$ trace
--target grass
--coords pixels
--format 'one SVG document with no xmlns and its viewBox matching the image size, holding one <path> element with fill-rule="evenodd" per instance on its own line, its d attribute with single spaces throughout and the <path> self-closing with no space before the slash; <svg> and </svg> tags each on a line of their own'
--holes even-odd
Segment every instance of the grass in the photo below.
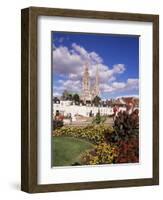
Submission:
<svg viewBox="0 0 163 200">
<path fill-rule="evenodd" d="M 80 155 L 87 150 L 93 148 L 94 146 L 93 144 L 87 141 L 80 139 L 71 137 L 67 137 L 61 136 L 57 137 L 53 136 L 53 166 L 69 166 L 76 162 L 80 163 Z"/>
</svg>

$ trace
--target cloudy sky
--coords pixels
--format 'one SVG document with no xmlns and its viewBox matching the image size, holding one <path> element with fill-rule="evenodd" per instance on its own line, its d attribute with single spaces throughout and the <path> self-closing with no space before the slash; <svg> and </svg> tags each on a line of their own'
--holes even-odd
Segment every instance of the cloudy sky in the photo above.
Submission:
<svg viewBox="0 0 163 200">
<path fill-rule="evenodd" d="M 72 93 L 76 93 L 80 94 L 82 85 L 83 66 L 85 63 L 89 63 L 89 70 L 91 82 L 92 86 L 94 83 L 94 78 L 96 70 L 96 66 L 98 65 L 99 73 L 100 92 L 101 98 L 106 99 L 115 98 L 121 96 L 138 95 L 139 69 L 139 36 L 106 35 L 102 34 L 88 34 L 60 32 L 52 32 L 52 49 L 53 81 L 53 96 L 59 96 L 66 90 Z"/>
</svg>

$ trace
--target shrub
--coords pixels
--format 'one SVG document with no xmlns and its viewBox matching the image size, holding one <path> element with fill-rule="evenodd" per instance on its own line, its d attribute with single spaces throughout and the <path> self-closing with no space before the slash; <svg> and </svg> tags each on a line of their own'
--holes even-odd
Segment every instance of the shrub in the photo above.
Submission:
<svg viewBox="0 0 163 200">
<path fill-rule="evenodd" d="M 94 124 L 100 124 L 101 122 L 101 117 L 99 112 L 98 112 L 92 122 Z"/>
<path fill-rule="evenodd" d="M 86 152 L 84 153 L 83 154 L 81 158 L 81 163 L 84 164 L 88 165 L 91 164 L 89 165 L 104 164 L 108 164 L 115 163 L 115 159 L 117 158 L 118 154 L 118 150 L 116 146 L 114 145 L 110 145 L 106 143 L 102 143 L 98 145 L 96 145 L 94 149 Z"/>
<path fill-rule="evenodd" d="M 53 130 L 56 130 L 54 129 L 59 128 L 63 126 L 63 121 L 55 120 L 53 120 Z"/>
<path fill-rule="evenodd" d="M 101 116 L 99 112 L 98 112 L 94 118 L 93 119 L 92 124 L 103 124 L 106 120 L 106 116 Z"/>
<path fill-rule="evenodd" d="M 132 113 L 133 114 L 129 114 L 126 112 L 120 112 L 116 118 L 114 122 L 114 131 L 112 132 L 105 132 L 105 136 L 107 143 L 116 145 L 118 149 L 118 155 L 115 161 L 115 163 L 134 163 L 139 161 L 139 135 L 138 137 L 139 129 L 139 121 L 138 112 L 137 110 Z"/>
<path fill-rule="evenodd" d="M 116 144 L 109 144 L 105 143 L 105 142 L 95 146 L 95 148 L 84 153 L 83 154 L 81 158 L 81 164 L 91 165 L 102 164 L 122 163 L 135 163 L 139 161 L 139 143 L 138 139 L 133 138 L 127 141 L 123 141 L 123 140 L 119 142 L 115 145 Z"/>
<path fill-rule="evenodd" d="M 139 161 L 139 142 L 138 138 L 132 138 L 127 141 L 123 141 L 123 140 L 118 143 L 119 153 L 115 161 L 117 163 L 135 163 Z"/>
<path fill-rule="evenodd" d="M 114 143 L 118 142 L 122 140 L 127 140 L 134 137 L 135 138 L 139 137 L 138 136 L 139 130 L 139 121 L 138 110 L 136 110 L 131 114 L 126 113 L 128 112 L 119 112 L 117 117 L 115 118 L 114 125 L 113 124 L 114 131 L 110 133 L 111 132 L 106 133 L 105 136 L 107 141 L 110 142 Z"/>
<path fill-rule="evenodd" d="M 128 112 L 122 112 L 118 113 L 118 115 L 115 120 L 114 125 L 115 133 L 116 131 L 123 140 L 123 137 L 127 135 L 128 136 L 136 134 L 139 127 L 139 119 L 137 110 L 136 110 L 131 114 L 126 113 Z"/>
</svg>

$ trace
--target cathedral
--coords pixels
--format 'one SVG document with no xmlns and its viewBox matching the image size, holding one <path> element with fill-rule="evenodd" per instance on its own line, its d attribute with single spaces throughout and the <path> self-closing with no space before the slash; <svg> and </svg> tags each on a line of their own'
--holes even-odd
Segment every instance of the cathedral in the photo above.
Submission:
<svg viewBox="0 0 163 200">
<path fill-rule="evenodd" d="M 90 83 L 90 79 L 88 67 L 88 64 L 85 64 L 84 67 L 84 71 L 82 81 L 82 93 L 80 97 L 83 102 L 86 103 L 86 101 L 92 101 L 95 97 L 100 95 L 99 86 L 99 80 L 98 65 L 96 69 L 96 73 L 94 87 L 92 87 Z"/>
</svg>

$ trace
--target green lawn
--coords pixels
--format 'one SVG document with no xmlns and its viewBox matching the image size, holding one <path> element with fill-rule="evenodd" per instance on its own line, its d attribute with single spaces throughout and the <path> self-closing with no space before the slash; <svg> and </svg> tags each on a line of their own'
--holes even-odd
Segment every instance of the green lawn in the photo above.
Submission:
<svg viewBox="0 0 163 200">
<path fill-rule="evenodd" d="M 53 166 L 69 166 L 76 162 L 80 162 L 80 154 L 87 150 L 93 148 L 93 144 L 87 141 L 80 139 L 77 138 L 60 136 L 58 137 L 53 136 Z"/>
</svg>

